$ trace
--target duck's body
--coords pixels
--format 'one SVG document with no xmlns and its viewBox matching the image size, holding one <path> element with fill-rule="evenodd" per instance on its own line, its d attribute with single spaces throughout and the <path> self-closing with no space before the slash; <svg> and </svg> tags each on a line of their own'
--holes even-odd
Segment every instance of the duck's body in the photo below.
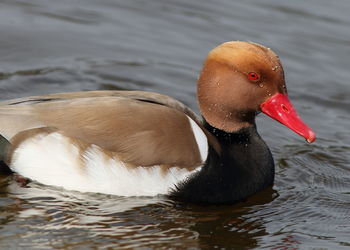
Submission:
<svg viewBox="0 0 350 250">
<path fill-rule="evenodd" d="M 19 99 L 0 103 L 0 118 L 3 128 L 1 134 L 12 143 L 11 152 L 6 160 L 14 171 L 24 176 L 45 184 L 59 186 L 74 190 L 105 193 L 119 195 L 141 196 L 163 194 L 176 184 L 186 179 L 190 174 L 199 170 L 203 165 L 207 157 L 208 149 L 208 141 L 203 128 L 197 118 L 186 106 L 172 98 L 161 94 L 138 91 L 92 91 L 49 95 Z"/>
<path fill-rule="evenodd" d="M 274 174 L 274 165 L 271 153 L 256 131 L 255 116 L 260 110 L 277 119 L 309 140 L 314 140 L 314 134 L 301 121 L 286 98 L 282 67 L 274 53 L 259 45 L 240 42 L 230 42 L 222 45 L 212 51 L 205 63 L 198 84 L 198 97 L 201 111 L 205 119 L 203 123 L 183 104 L 167 96 L 155 93 L 136 91 L 99 91 L 68 93 L 26 98 L 0 102 L 0 134 L 10 142 L 2 158 L 12 170 L 24 176 L 45 184 L 58 186 L 73 190 L 132 196 L 167 194 L 172 197 L 194 202 L 209 203 L 232 203 L 243 199 L 273 184 Z M 279 103 L 282 99 L 283 103 L 282 111 L 297 120 L 290 124 L 272 113 L 281 108 Z M 245 57 L 256 55 L 254 59 L 242 59 L 237 51 L 241 51 Z M 245 75 L 250 79 L 246 84 Z M 257 62 L 264 63 L 261 67 Z M 255 98 L 250 96 L 250 91 Z"/>
</svg>

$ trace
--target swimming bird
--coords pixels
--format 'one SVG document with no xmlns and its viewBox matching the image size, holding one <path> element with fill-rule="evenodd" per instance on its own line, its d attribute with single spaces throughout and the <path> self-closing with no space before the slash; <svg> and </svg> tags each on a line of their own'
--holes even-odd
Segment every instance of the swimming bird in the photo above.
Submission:
<svg viewBox="0 0 350 250">
<path fill-rule="evenodd" d="M 197 97 L 202 118 L 198 118 L 190 109 L 180 102 L 166 95 L 151 92 L 135 91 L 95 91 L 63 93 L 17 99 L 0 102 L 0 145 L 3 149 L 0 155 L 9 168 L 20 175 L 43 184 L 56 186 L 83 192 L 94 192 L 125 196 L 150 196 L 165 194 L 172 198 L 195 203 L 210 203 L 214 204 L 238 202 L 272 185 L 274 181 L 274 163 L 272 155 L 266 144 L 257 132 L 255 118 L 258 113 L 262 112 L 280 122 L 310 142 L 315 141 L 315 134 L 300 118 L 289 100 L 282 66 L 279 57 L 270 49 L 258 44 L 250 42 L 233 41 L 224 43 L 210 51 L 203 65 L 197 84 Z"/>
</svg>

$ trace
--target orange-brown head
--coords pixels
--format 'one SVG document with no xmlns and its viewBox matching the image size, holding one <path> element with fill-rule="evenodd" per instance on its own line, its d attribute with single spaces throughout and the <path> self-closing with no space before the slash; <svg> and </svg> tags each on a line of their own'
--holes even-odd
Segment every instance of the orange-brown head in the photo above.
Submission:
<svg viewBox="0 0 350 250">
<path fill-rule="evenodd" d="M 205 62 L 198 81 L 198 87 L 197 91 L 199 104 L 202 115 L 210 125 L 227 132 L 233 132 L 253 124 L 256 114 L 261 111 L 282 123 L 304 137 L 309 141 L 315 141 L 315 134 L 302 121 L 296 113 L 288 98 L 283 69 L 280 61 L 277 55 L 270 49 L 258 44 L 249 42 L 234 41 L 224 43 L 213 49 L 209 54 Z"/>
</svg>

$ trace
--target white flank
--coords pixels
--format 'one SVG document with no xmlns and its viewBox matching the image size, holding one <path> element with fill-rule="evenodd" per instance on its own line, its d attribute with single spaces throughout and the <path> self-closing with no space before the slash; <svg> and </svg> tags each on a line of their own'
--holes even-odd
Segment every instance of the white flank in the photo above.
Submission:
<svg viewBox="0 0 350 250">
<path fill-rule="evenodd" d="M 62 187 L 66 189 L 84 192 L 93 192 L 125 196 L 153 196 L 159 194 L 166 194 L 179 183 L 183 181 L 195 172 L 200 170 L 201 166 L 192 171 L 186 169 L 174 167 L 165 173 L 159 166 L 147 167 L 127 168 L 120 160 L 106 156 L 98 146 L 92 146 L 82 153 L 83 157 L 76 146 L 70 143 L 69 139 L 58 133 L 52 133 L 47 135 L 38 135 L 23 142 L 14 152 L 11 165 L 11 169 L 23 176 L 47 185 L 52 185 Z"/>
<path fill-rule="evenodd" d="M 208 141 L 206 136 L 202 129 L 198 126 L 196 122 L 194 122 L 189 116 L 188 118 L 189 120 L 196 140 L 201 157 L 203 163 L 207 159 L 208 153 Z"/>
</svg>

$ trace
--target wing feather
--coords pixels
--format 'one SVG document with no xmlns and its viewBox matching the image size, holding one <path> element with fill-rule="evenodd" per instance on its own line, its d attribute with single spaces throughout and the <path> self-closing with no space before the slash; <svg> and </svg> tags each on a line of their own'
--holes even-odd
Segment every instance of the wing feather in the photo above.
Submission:
<svg viewBox="0 0 350 250">
<path fill-rule="evenodd" d="M 188 118 L 189 117 L 201 126 L 198 118 L 190 109 L 180 102 L 170 97 L 156 93 L 137 91 L 92 91 L 88 92 L 75 92 L 25 98 L 0 102 L 0 133 L 9 140 L 17 134 L 37 128 L 50 127 L 70 138 L 89 145 L 97 145 L 103 150 L 118 155 L 123 161 L 136 166 L 149 166 L 163 164 L 171 166 L 175 165 L 190 168 L 202 164 L 199 149 Z M 201 127 L 206 134 L 208 133 Z"/>
</svg>

